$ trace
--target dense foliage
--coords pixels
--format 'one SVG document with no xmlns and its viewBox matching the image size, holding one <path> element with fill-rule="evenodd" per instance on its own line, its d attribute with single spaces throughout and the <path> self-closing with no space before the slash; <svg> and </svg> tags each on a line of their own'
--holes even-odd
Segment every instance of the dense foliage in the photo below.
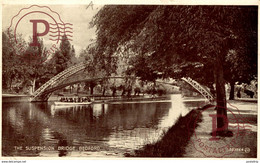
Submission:
<svg viewBox="0 0 260 163">
<path fill-rule="evenodd" d="M 59 48 L 55 53 L 57 55 L 51 56 L 47 55 L 46 49 L 43 40 L 38 38 L 39 46 L 34 47 L 29 45 L 31 39 L 28 43 L 24 40 L 22 35 L 17 35 L 17 44 L 21 44 L 21 45 L 24 50 L 18 55 L 15 49 L 11 46 L 12 36 L 8 35 L 7 31 L 2 32 L 3 37 L 2 40 L 3 71 L 2 76 L 3 80 L 3 91 L 11 93 L 31 93 L 55 75 L 71 65 L 77 62 L 75 55 L 75 51 L 73 47 L 70 43 L 64 35 Z"/>
<path fill-rule="evenodd" d="M 216 94 L 216 98 L 218 107 L 217 112 L 221 115 L 226 115 L 226 102 L 225 83 L 233 81 L 240 81 L 249 80 L 256 77 L 257 47 L 257 7 L 247 6 L 172 6 L 154 6 L 150 5 L 144 6 L 119 6 L 107 5 L 102 8 L 93 19 L 91 25 L 97 27 L 97 38 L 95 46 L 95 57 L 107 64 L 106 69 L 116 67 L 116 62 L 117 56 L 122 54 L 131 59 L 132 67 L 131 71 L 144 80 L 153 80 L 159 77 L 168 78 L 166 77 L 179 78 L 189 76 L 207 85 L 215 84 Z M 218 128 L 224 125 L 223 119 L 218 118 Z"/>
</svg>

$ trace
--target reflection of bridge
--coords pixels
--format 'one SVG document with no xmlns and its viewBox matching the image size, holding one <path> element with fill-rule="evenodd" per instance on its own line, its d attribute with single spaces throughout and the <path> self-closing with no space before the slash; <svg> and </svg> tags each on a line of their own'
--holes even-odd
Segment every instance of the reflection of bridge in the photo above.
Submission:
<svg viewBox="0 0 260 163">
<path fill-rule="evenodd" d="M 120 76 L 114 77 L 108 77 L 92 78 L 83 74 L 87 74 L 87 70 L 85 69 L 86 65 L 85 63 L 80 63 L 78 64 L 73 66 L 63 71 L 52 78 L 47 82 L 44 84 L 34 92 L 30 100 L 31 102 L 34 101 L 47 101 L 51 94 L 55 91 L 63 88 L 70 85 L 82 82 L 91 81 L 101 81 L 105 79 L 112 79 L 110 78 L 118 79 L 127 78 L 125 77 L 118 77 Z M 201 94 L 210 101 L 214 99 L 213 95 L 204 87 L 199 84 L 199 83 L 195 81 L 190 78 L 182 78 L 182 80 L 186 82 L 192 86 L 194 88 Z M 165 84 L 175 85 L 177 84 L 162 82 Z"/>
</svg>

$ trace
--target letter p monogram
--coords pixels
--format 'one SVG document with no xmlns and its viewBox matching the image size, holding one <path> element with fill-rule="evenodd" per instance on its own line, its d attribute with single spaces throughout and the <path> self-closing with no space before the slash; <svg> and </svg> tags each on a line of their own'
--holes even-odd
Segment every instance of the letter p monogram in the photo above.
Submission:
<svg viewBox="0 0 260 163">
<path fill-rule="evenodd" d="M 39 46 L 40 44 L 38 42 L 37 38 L 38 36 L 42 36 L 46 35 L 49 31 L 49 23 L 47 21 L 38 19 L 36 20 L 31 20 L 29 21 L 33 23 L 33 42 L 29 44 L 31 45 L 29 46 Z M 37 24 L 39 23 L 43 23 L 45 26 L 45 31 L 41 33 L 37 33 Z"/>
</svg>

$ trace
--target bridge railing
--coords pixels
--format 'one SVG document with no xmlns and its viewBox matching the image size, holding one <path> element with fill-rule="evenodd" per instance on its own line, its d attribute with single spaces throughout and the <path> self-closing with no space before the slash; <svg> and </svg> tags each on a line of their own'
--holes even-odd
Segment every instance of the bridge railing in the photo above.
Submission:
<svg viewBox="0 0 260 163">
<path fill-rule="evenodd" d="M 182 78 L 182 80 L 183 80 L 189 84 L 202 94 L 202 95 L 210 101 L 213 101 L 214 99 L 214 98 L 211 93 L 202 86 L 196 81 L 191 79 L 192 78 Z"/>
<path fill-rule="evenodd" d="M 84 63 L 83 65 L 79 66 L 74 69 L 72 70 L 74 71 L 66 71 L 68 72 L 64 75 L 63 75 L 59 78 L 57 79 L 60 79 L 53 84 L 58 84 L 62 82 L 68 77 L 72 75 L 85 68 L 84 64 L 85 65 Z"/>
<path fill-rule="evenodd" d="M 58 82 L 62 82 L 60 81 L 63 80 L 67 77 L 79 71 L 79 70 L 84 68 L 85 63 L 80 63 L 78 64 L 67 69 L 66 69 L 55 76 L 48 81 L 39 88 L 33 93 L 34 97 L 36 97 L 41 93 L 48 87 L 53 85 Z"/>
<path fill-rule="evenodd" d="M 34 96 L 32 100 L 33 100 L 42 93 L 49 87 L 62 82 L 68 77 L 84 69 L 86 64 L 87 63 L 80 63 L 78 64 L 73 66 L 61 72 L 52 78 L 44 84 L 33 93 L 33 97 Z M 214 98 L 210 92 L 205 88 L 202 86 L 197 82 L 188 77 L 189 78 L 182 78 L 182 80 L 183 80 L 189 84 L 202 94 L 204 97 L 211 101 L 215 99 Z"/>
</svg>

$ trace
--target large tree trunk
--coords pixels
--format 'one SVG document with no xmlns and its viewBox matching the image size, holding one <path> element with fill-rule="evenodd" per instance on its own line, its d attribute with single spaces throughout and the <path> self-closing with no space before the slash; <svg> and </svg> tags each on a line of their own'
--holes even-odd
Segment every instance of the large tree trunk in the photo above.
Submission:
<svg viewBox="0 0 260 163">
<path fill-rule="evenodd" d="M 9 89 L 11 92 L 12 88 L 12 84 L 13 80 L 14 79 L 10 78 Z"/>
<path fill-rule="evenodd" d="M 94 91 L 94 86 L 91 86 L 90 89 L 90 95 L 93 95 Z"/>
<path fill-rule="evenodd" d="M 102 96 L 105 96 L 106 88 L 104 86 L 103 89 Z"/>
<path fill-rule="evenodd" d="M 121 95 L 122 96 L 124 96 L 125 92 L 125 88 L 123 88 Z"/>
<path fill-rule="evenodd" d="M 77 94 L 79 94 L 79 88 L 77 86 L 76 93 Z"/>
<path fill-rule="evenodd" d="M 69 87 L 70 93 L 71 95 L 72 93 L 72 86 Z"/>
<path fill-rule="evenodd" d="M 234 100 L 234 92 L 235 82 L 231 81 L 233 82 L 230 82 L 230 87 L 231 87 L 230 91 L 229 100 Z"/>
<path fill-rule="evenodd" d="M 113 89 L 112 94 L 113 98 L 114 97 L 116 93 L 116 89 Z"/>
<path fill-rule="evenodd" d="M 36 79 L 37 78 L 34 78 L 32 84 L 32 92 L 34 92 L 35 91 Z"/>
<path fill-rule="evenodd" d="M 217 113 L 217 128 L 220 129 L 225 128 L 226 125 L 226 131 L 227 129 L 227 124 L 225 123 L 228 123 L 227 118 L 226 100 L 225 85 L 224 75 L 223 70 L 223 63 L 221 57 L 220 59 L 220 55 L 216 57 L 215 68 L 214 74 L 216 87 L 216 93 L 217 99 L 216 97 L 217 103 L 217 107 L 216 105 Z"/>
<path fill-rule="evenodd" d="M 131 95 L 131 93 L 132 89 L 130 88 L 128 88 L 127 91 L 127 96 L 130 97 Z"/>
<path fill-rule="evenodd" d="M 97 84 L 93 81 L 91 81 L 89 84 L 90 89 L 90 93 L 92 96 L 94 92 L 94 88 L 96 85 Z"/>
</svg>

